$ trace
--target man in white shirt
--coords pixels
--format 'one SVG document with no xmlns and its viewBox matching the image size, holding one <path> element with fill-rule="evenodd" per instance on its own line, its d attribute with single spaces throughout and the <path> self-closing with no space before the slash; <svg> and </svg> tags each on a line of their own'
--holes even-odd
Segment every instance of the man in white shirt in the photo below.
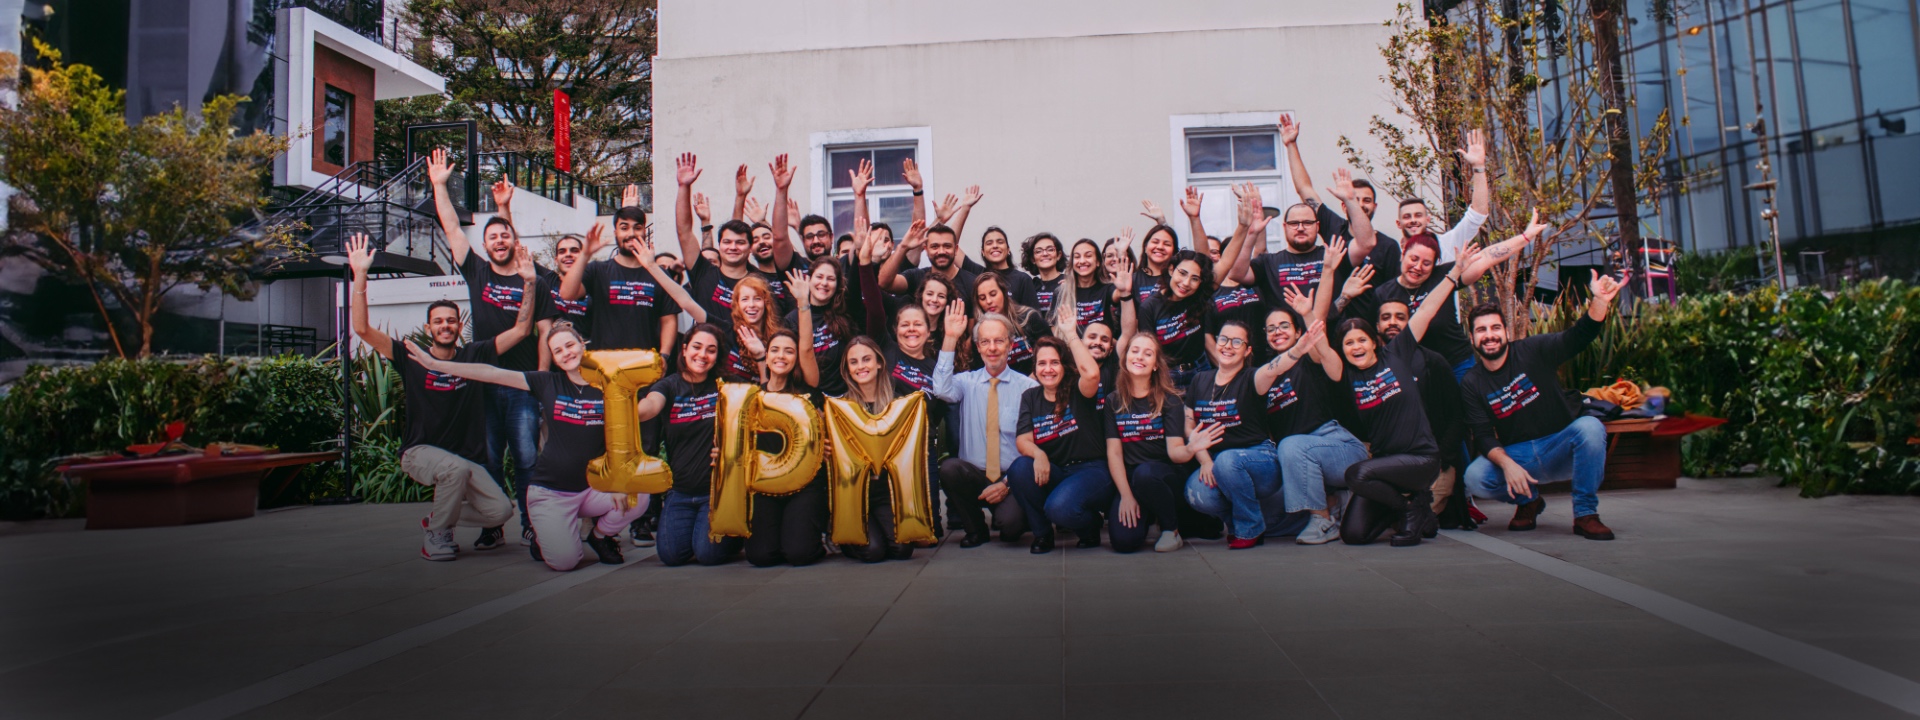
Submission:
<svg viewBox="0 0 1920 720">
<path fill-rule="evenodd" d="M 960 516 L 967 535 L 959 543 L 962 548 L 976 547 L 987 541 L 990 529 L 981 510 L 990 505 L 1005 542 L 1017 542 L 1026 529 L 1026 518 L 1009 491 L 1006 470 L 1020 455 L 1015 444 L 1021 394 L 1038 383 L 1007 365 L 1014 325 L 1008 317 L 995 313 L 983 314 L 974 326 L 974 343 L 985 368 L 954 374 L 954 351 L 960 337 L 967 332 L 967 318 L 963 303 L 952 301 L 946 313 L 943 346 L 936 365 L 930 393 L 953 406 L 949 419 L 958 443 L 957 456 L 943 461 L 938 475 L 954 512 Z"/>
<path fill-rule="evenodd" d="M 1452 264 L 1463 246 L 1477 235 L 1488 218 L 1490 195 L 1490 184 L 1486 169 L 1487 152 L 1482 131 L 1472 129 L 1467 136 L 1467 148 L 1455 150 L 1474 175 L 1470 205 L 1456 225 L 1434 236 L 1442 250 L 1436 265 Z M 1287 151 L 1291 178 L 1296 192 L 1304 203 L 1315 210 L 1319 224 L 1318 230 L 1324 239 L 1348 235 L 1348 218 L 1343 218 L 1321 203 L 1297 147 L 1300 124 L 1290 114 L 1281 118 L 1279 125 L 1280 136 Z M 1401 200 L 1394 222 L 1404 239 L 1411 235 L 1434 232 L 1439 218 L 1433 217 L 1425 201 L 1419 198 Z M 1383 238 L 1382 245 L 1373 256 L 1377 276 L 1390 278 L 1398 275 L 1399 247 Z M 1376 189 L 1364 179 L 1355 179 L 1353 183 L 1356 199 L 1370 219 L 1377 209 Z"/>
</svg>

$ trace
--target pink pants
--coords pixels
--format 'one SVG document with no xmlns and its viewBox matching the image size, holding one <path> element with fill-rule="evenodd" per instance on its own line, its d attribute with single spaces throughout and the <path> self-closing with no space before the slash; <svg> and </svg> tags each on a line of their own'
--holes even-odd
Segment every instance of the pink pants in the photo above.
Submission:
<svg viewBox="0 0 1920 720">
<path fill-rule="evenodd" d="M 600 535 L 615 537 L 646 511 L 650 497 L 642 494 L 632 508 L 620 509 L 625 497 L 588 489 L 580 492 L 561 492 L 537 485 L 529 485 L 526 490 L 527 514 L 546 565 L 557 571 L 572 571 L 586 553 L 576 523 L 579 518 L 597 518 L 595 526 Z"/>
</svg>

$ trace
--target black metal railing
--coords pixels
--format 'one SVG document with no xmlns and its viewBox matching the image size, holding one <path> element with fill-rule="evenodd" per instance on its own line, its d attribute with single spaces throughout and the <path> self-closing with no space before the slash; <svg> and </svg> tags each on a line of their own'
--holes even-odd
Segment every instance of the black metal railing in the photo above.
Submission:
<svg viewBox="0 0 1920 720">
<path fill-rule="evenodd" d="M 611 214 L 619 207 L 626 185 L 600 185 L 589 183 L 568 172 L 562 171 L 543 161 L 531 158 L 517 151 L 482 153 L 477 157 L 482 187 L 476 205 L 476 212 L 497 212 L 486 186 L 503 177 L 511 180 L 519 190 L 533 193 L 567 206 L 573 206 L 578 197 L 594 201 L 599 207 L 596 214 Z M 640 184 L 642 207 L 651 211 L 651 184 Z"/>
<path fill-rule="evenodd" d="M 283 0 L 287 8 L 301 7 L 313 10 L 343 25 L 357 34 L 379 43 L 383 41 L 385 0 Z"/>
<path fill-rule="evenodd" d="M 265 226 L 301 228 L 308 251 L 317 256 L 341 253 L 349 236 L 364 232 L 377 250 L 421 258 L 440 266 L 450 257 L 438 224 L 424 157 L 402 168 L 375 161 L 357 162 L 316 188 L 284 204 L 268 208 L 266 215 L 241 230 Z"/>
</svg>

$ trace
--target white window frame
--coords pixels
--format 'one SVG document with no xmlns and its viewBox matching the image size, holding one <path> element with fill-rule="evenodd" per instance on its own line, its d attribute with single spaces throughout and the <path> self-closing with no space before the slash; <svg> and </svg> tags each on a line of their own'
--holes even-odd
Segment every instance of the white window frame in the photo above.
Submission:
<svg viewBox="0 0 1920 720">
<path fill-rule="evenodd" d="M 902 127 L 811 132 L 809 140 L 811 162 L 816 174 L 809 194 L 813 213 L 832 219 L 832 200 L 852 197 L 851 190 L 832 190 L 830 153 L 837 150 L 894 148 L 912 146 L 915 152 L 915 162 L 922 177 L 924 194 L 933 195 L 935 172 L 932 131 L 930 126 Z M 883 188 L 876 186 L 869 189 L 867 195 L 869 217 L 877 217 L 880 198 L 911 197 L 911 188 L 903 185 Z M 847 234 L 852 228 L 835 226 L 835 234 Z M 896 234 L 905 233 L 905 227 L 894 228 Z"/>
<path fill-rule="evenodd" d="M 1290 176 L 1285 147 L 1278 138 L 1277 123 L 1285 111 L 1258 111 L 1250 112 L 1172 115 L 1169 120 L 1171 158 L 1170 179 L 1173 198 L 1182 198 L 1188 185 L 1200 188 L 1203 196 L 1201 220 L 1211 234 L 1224 239 L 1230 235 L 1236 223 L 1234 199 L 1229 186 L 1236 183 L 1250 182 L 1277 189 L 1277 197 L 1262 197 L 1264 205 L 1283 209 L 1299 201 Z M 1189 172 L 1188 137 L 1221 134 L 1240 134 L 1268 131 L 1275 133 L 1276 168 L 1271 171 L 1208 173 L 1197 176 Z M 1183 247 L 1196 247 L 1185 222 L 1175 222 L 1174 226 Z M 1269 233 L 1269 247 L 1285 240 L 1277 233 Z"/>
</svg>

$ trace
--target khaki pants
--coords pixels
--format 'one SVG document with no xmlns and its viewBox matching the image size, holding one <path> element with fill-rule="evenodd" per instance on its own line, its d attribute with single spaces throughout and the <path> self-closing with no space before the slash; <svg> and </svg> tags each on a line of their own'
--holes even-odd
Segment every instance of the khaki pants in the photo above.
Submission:
<svg viewBox="0 0 1920 720">
<path fill-rule="evenodd" d="M 412 480 L 434 489 L 432 510 L 426 529 L 437 531 L 450 529 L 458 525 L 473 527 L 499 527 L 515 515 L 514 504 L 482 466 L 438 447 L 419 444 L 405 451 L 400 458 L 401 467 Z"/>
<path fill-rule="evenodd" d="M 1432 510 L 1437 514 L 1443 511 L 1450 496 L 1454 493 L 1457 484 L 1458 468 L 1447 468 L 1442 471 L 1435 480 L 1431 488 L 1432 496 Z"/>
</svg>

